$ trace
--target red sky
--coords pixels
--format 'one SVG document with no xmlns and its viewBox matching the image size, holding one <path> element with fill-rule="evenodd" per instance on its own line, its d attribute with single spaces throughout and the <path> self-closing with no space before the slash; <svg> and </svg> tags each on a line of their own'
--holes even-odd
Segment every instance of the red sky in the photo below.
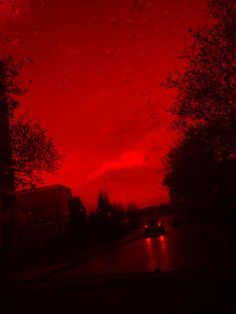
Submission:
<svg viewBox="0 0 236 314">
<path fill-rule="evenodd" d="M 33 64 L 25 68 L 24 77 L 33 81 L 29 91 L 22 99 L 22 108 L 29 109 L 33 116 L 41 121 L 42 125 L 49 129 L 49 134 L 53 136 L 58 147 L 65 156 L 62 167 L 56 176 L 48 176 L 45 183 L 61 183 L 72 187 L 74 192 L 80 194 L 85 203 L 90 208 L 94 206 L 97 194 L 100 189 L 107 188 L 113 201 L 136 202 L 141 206 L 168 201 L 168 193 L 162 186 L 164 170 L 163 161 L 165 154 L 170 146 L 173 137 L 169 125 L 171 118 L 167 111 L 172 98 L 170 92 L 159 85 L 171 70 L 182 67 L 178 57 L 181 51 L 191 43 L 191 36 L 187 29 L 193 28 L 203 20 L 206 8 L 206 0 L 37 0 L 0 0 L 0 19 L 1 41 L 12 51 L 21 56 L 30 56 L 33 60 Z"/>
</svg>

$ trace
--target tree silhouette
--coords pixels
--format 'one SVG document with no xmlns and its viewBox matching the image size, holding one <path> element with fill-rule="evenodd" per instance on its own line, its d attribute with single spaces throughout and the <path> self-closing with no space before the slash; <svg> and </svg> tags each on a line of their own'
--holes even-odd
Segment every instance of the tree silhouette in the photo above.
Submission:
<svg viewBox="0 0 236 314">
<path fill-rule="evenodd" d="M 212 0 L 209 4 L 209 11 L 208 22 L 197 28 L 193 35 L 193 43 L 188 51 L 185 51 L 182 58 L 187 61 L 187 65 L 182 73 L 175 73 L 169 76 L 166 83 L 167 87 L 177 88 L 178 94 L 172 109 L 177 116 L 177 125 L 185 127 L 191 124 L 195 124 L 214 123 L 214 127 L 218 127 L 220 132 L 223 130 L 234 130 L 236 114 L 235 110 L 236 92 L 236 54 L 236 43 L 235 39 L 236 35 L 236 15 L 235 0 L 224 1 L 220 0 Z"/>
<path fill-rule="evenodd" d="M 121 233 L 123 230 L 122 231 L 123 226 L 122 225 L 125 219 L 125 209 L 123 204 L 119 202 L 117 202 L 112 204 L 112 230 L 114 235 Z"/>
<path fill-rule="evenodd" d="M 129 203 L 127 206 L 127 216 L 129 220 L 130 226 L 131 228 L 136 227 L 140 224 L 140 215 L 139 217 L 140 211 L 136 203 Z"/>
<path fill-rule="evenodd" d="M 178 93 L 172 108 L 175 118 L 175 126 L 181 135 L 182 139 L 169 153 L 167 157 L 167 173 L 164 182 L 170 189 L 170 193 L 173 201 L 183 200 L 189 202 L 196 207 L 219 207 L 223 210 L 227 206 L 228 194 L 225 187 L 236 183 L 234 180 L 230 180 L 230 170 L 235 173 L 236 133 L 236 32 L 236 0 L 225 1 L 221 0 L 211 0 L 209 4 L 208 20 L 193 32 L 193 43 L 188 51 L 185 51 L 182 57 L 188 62 L 182 73 L 176 73 L 169 76 L 166 83 L 166 87 L 177 88 Z M 235 196 L 231 195 L 232 201 Z M 225 174 L 223 169 L 227 170 Z"/>
<path fill-rule="evenodd" d="M 47 130 L 43 129 L 39 123 L 31 121 L 27 115 L 23 115 L 16 120 L 14 120 L 11 126 L 12 146 L 13 166 L 15 177 L 15 185 L 19 188 L 24 188 L 31 187 L 42 182 L 42 175 L 45 173 L 53 173 L 58 169 L 61 156 L 55 146 L 54 141 L 47 135 Z"/>
<path fill-rule="evenodd" d="M 10 119 L 13 115 L 15 109 L 19 104 L 15 96 L 20 96 L 24 94 L 25 90 L 21 88 L 16 79 L 22 67 L 23 63 L 21 62 L 16 62 L 11 56 L 1 56 L 0 63 L 0 249 L 4 247 L 8 248 L 9 246 L 11 230 L 14 224 L 14 194 L 15 190 L 14 181 L 14 174 L 12 154 Z"/>
<path fill-rule="evenodd" d="M 205 125 L 204 127 L 193 127 L 189 128 L 181 142 L 176 145 L 168 154 L 167 159 L 168 169 L 163 183 L 169 188 L 171 198 L 174 203 L 184 202 L 190 204 L 190 203 L 199 210 L 203 208 L 206 204 L 210 205 L 214 202 L 216 190 L 218 191 L 216 174 L 220 167 L 220 162 L 218 162 L 215 153 L 214 140 L 213 142 L 209 132 Z"/>
<path fill-rule="evenodd" d="M 112 206 L 110 202 L 108 194 L 105 192 L 100 192 L 98 195 L 97 205 L 96 214 L 96 223 L 99 236 L 103 238 L 109 236 L 110 236 L 112 229 L 111 231 L 112 225 L 111 227 L 112 210 Z"/>
<path fill-rule="evenodd" d="M 14 117 L 15 110 L 19 105 L 19 96 L 25 95 L 26 89 L 22 88 L 17 78 L 26 61 L 15 61 L 11 56 L 7 55 L 0 60 L 0 115 L 0 162 L 1 166 L 0 177 L 0 194 L 13 194 L 16 187 L 22 187 L 26 188 L 41 182 L 43 172 L 53 172 L 58 168 L 61 157 L 54 144 L 52 139 L 48 135 L 47 130 L 43 129 L 39 123 L 31 121 L 27 113 L 16 119 Z"/>
<path fill-rule="evenodd" d="M 104 192 L 100 192 L 98 196 L 97 205 L 97 213 L 102 213 L 107 215 L 107 214 L 111 213 L 112 209 L 112 206 L 110 202 L 108 194 Z"/>
<path fill-rule="evenodd" d="M 69 213 L 69 217 L 67 225 L 67 233 L 71 236 L 74 241 L 82 240 L 82 237 L 85 236 L 85 232 L 87 219 L 86 210 L 81 200 L 77 195 L 70 200 L 69 204 L 69 208 L 70 212 Z"/>
<path fill-rule="evenodd" d="M 59 164 L 60 156 L 54 145 L 53 141 L 48 137 L 47 132 L 37 123 L 32 123 L 25 115 L 17 120 L 13 119 L 15 110 L 19 105 L 18 97 L 25 95 L 26 89 L 20 87 L 18 76 L 26 61 L 15 61 L 12 57 L 8 56 L 0 56 L 0 250 L 4 244 L 9 247 L 10 237 L 13 229 L 16 222 L 14 206 L 15 202 L 15 187 L 28 187 L 39 182 L 42 177 L 43 172 L 53 172 Z"/>
</svg>

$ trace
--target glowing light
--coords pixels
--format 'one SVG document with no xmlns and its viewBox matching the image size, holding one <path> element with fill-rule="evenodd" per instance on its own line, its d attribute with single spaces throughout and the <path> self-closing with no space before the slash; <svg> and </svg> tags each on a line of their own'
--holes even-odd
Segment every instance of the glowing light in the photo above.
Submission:
<svg viewBox="0 0 236 314">
<path fill-rule="evenodd" d="M 159 238 L 161 242 L 164 242 L 165 240 L 164 236 L 162 234 Z"/>
</svg>

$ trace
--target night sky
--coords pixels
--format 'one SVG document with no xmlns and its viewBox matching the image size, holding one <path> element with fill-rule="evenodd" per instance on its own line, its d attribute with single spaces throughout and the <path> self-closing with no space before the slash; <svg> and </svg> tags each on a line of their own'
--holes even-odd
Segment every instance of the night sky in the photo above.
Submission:
<svg viewBox="0 0 236 314">
<path fill-rule="evenodd" d="M 65 156 L 62 167 L 56 176 L 47 177 L 45 184 L 61 183 L 69 186 L 81 196 L 87 206 L 91 208 L 94 205 L 98 190 L 106 188 L 113 201 L 136 202 L 141 206 L 168 201 L 168 193 L 162 186 L 164 170 L 164 157 L 173 140 L 174 135 L 170 128 L 171 117 L 168 111 L 174 93 L 160 86 L 170 71 L 184 67 L 178 57 L 181 51 L 191 43 L 191 34 L 188 30 L 198 25 L 206 14 L 206 0 L 39 0 L 0 0 L 0 10 L 1 46 L 20 57 L 32 57 L 33 63 L 25 67 L 21 80 L 27 85 L 27 80 L 33 80 L 29 91 L 21 100 L 23 109 L 29 109 L 35 119 L 38 119 L 54 138 L 59 149 Z"/>
</svg>

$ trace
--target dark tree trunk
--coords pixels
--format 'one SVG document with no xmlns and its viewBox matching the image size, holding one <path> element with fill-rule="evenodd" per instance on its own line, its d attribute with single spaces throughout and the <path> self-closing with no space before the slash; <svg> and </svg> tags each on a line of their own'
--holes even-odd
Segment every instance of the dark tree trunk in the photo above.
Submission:
<svg viewBox="0 0 236 314">
<path fill-rule="evenodd" d="M 12 159 L 11 137 L 10 130 L 9 112 L 8 103 L 6 98 L 5 91 L 1 90 L 0 93 L 0 250 L 10 247 L 11 238 L 13 234 L 14 218 L 14 204 L 15 200 L 14 196 L 15 192 L 14 183 L 14 175 Z"/>
</svg>

